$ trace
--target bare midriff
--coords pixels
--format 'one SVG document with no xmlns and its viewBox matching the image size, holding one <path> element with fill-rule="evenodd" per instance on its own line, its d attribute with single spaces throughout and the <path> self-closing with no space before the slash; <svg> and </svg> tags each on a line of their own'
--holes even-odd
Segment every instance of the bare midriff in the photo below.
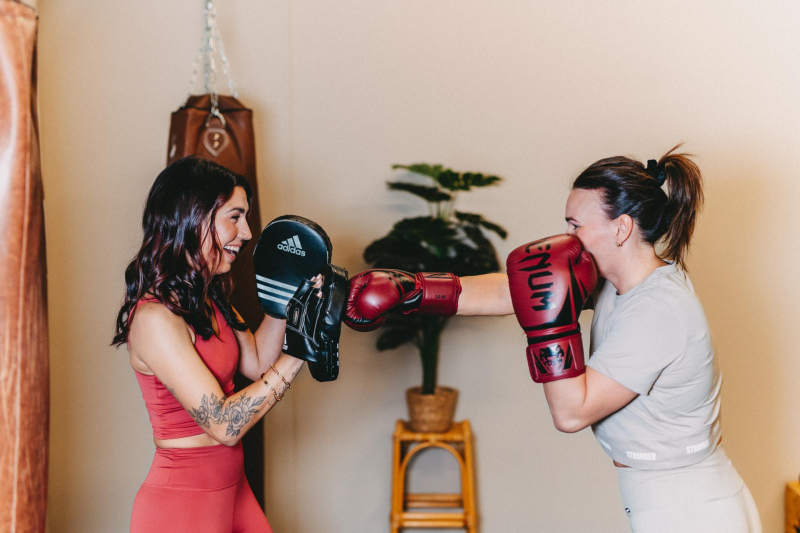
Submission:
<svg viewBox="0 0 800 533">
<path fill-rule="evenodd" d="M 622 468 L 631 468 L 627 465 L 625 465 L 620 463 L 615 460 L 613 462 L 614 466 Z M 717 445 L 721 445 L 722 441 L 722 437 L 720 437 L 720 438 Z"/>
<path fill-rule="evenodd" d="M 182 448 L 189 448 L 202 447 L 222 445 L 207 434 L 200 434 L 186 437 L 171 439 L 158 439 L 154 438 L 155 445 L 159 448 L 171 449 Z"/>
</svg>

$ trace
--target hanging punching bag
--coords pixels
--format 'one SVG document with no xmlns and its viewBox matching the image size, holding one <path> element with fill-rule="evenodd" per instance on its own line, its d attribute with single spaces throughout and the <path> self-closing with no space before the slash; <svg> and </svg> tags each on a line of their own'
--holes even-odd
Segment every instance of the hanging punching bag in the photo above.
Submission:
<svg viewBox="0 0 800 533">
<path fill-rule="evenodd" d="M 44 532 L 47 488 L 49 383 L 43 195 L 39 161 L 38 128 L 36 102 L 36 52 L 37 22 L 34 10 L 15 1 L 0 0 L 0 503 L 0 532 Z"/>
</svg>

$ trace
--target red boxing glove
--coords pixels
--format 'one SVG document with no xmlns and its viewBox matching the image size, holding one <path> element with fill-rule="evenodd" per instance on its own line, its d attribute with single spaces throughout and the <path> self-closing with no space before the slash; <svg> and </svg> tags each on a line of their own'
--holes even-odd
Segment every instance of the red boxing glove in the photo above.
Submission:
<svg viewBox="0 0 800 533">
<path fill-rule="evenodd" d="M 448 317 L 456 314 L 461 287 L 459 278 L 451 273 L 419 273 L 415 275 L 401 270 L 375 269 L 362 272 L 351 278 L 349 295 L 344 320 L 345 324 L 358 331 L 370 331 L 378 328 L 386 321 L 385 314 L 394 308 L 406 314 L 415 313 Z"/>
<path fill-rule="evenodd" d="M 535 241 L 515 249 L 507 258 L 507 270 L 511 296 L 516 316 L 528 339 L 527 357 L 530 372 L 534 382 L 541 383 L 575 377 L 585 372 L 583 348 L 578 318 L 585 302 L 597 284 L 597 271 L 593 260 L 577 237 L 564 234 Z"/>
</svg>

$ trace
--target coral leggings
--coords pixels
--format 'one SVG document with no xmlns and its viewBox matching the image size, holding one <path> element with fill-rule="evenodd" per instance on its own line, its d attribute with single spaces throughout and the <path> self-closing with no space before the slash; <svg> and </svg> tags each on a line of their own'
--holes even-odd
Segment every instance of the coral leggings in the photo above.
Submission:
<svg viewBox="0 0 800 533">
<path fill-rule="evenodd" d="M 135 499 L 131 521 L 130 533 L 272 533 L 272 529 L 257 502 L 244 474 L 242 447 L 239 443 L 231 448 L 223 445 L 182 449 L 157 449 L 151 468 Z"/>
</svg>

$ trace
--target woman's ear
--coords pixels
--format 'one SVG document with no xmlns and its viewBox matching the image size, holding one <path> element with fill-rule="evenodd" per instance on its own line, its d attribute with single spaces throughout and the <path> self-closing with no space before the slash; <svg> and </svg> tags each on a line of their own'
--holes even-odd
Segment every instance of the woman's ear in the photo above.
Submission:
<svg viewBox="0 0 800 533">
<path fill-rule="evenodd" d="M 633 220 L 628 214 L 622 214 L 616 220 L 617 225 L 616 240 L 617 246 L 622 246 L 631 236 L 633 229 Z"/>
</svg>

